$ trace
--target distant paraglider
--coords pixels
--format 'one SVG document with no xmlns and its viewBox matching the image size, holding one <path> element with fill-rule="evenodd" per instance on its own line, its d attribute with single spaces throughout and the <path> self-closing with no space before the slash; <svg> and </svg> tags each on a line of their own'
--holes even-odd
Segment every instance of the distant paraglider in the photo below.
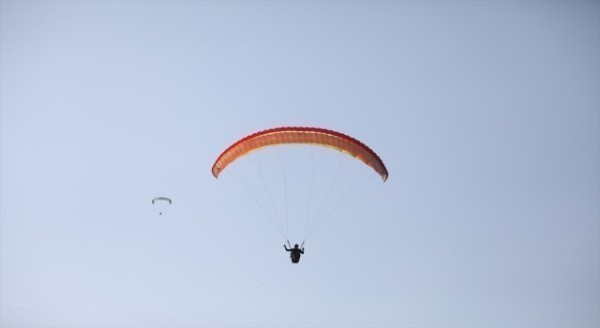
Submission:
<svg viewBox="0 0 600 328">
<path fill-rule="evenodd" d="M 167 204 L 170 205 L 172 204 L 172 200 L 170 198 L 164 197 L 157 197 L 151 200 L 153 205 L 158 205 L 163 206 L 163 204 Z M 162 215 L 162 211 L 161 212 L 160 210 L 159 215 Z"/>
</svg>

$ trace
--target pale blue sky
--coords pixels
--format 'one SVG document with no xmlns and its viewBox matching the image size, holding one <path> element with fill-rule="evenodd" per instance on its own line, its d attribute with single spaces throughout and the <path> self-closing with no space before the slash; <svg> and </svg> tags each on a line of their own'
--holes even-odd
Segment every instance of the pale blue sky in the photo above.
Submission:
<svg viewBox="0 0 600 328">
<path fill-rule="evenodd" d="M 0 1 L 0 327 L 600 327 L 600 1 L 333 1 L 329 2 L 89 1 Z M 373 172 L 344 163 L 345 175 L 362 182 L 310 239 L 300 264 L 292 266 L 282 246 L 283 240 L 232 174 L 215 180 L 209 171 L 218 154 L 235 140 L 255 131 L 282 125 L 318 126 L 347 133 L 366 143 L 382 157 L 391 174 L 385 184 Z M 157 196 L 170 196 L 174 203 L 160 217 L 150 200 Z M 238 163 L 240 172 L 257 163 L 271 173 L 268 155 Z"/>
</svg>

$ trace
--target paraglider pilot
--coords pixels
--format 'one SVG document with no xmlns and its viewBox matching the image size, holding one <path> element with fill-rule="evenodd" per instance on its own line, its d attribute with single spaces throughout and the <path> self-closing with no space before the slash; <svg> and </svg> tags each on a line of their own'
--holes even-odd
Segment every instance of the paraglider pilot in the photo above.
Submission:
<svg viewBox="0 0 600 328">
<path fill-rule="evenodd" d="M 290 255 L 292 263 L 298 263 L 302 254 L 304 254 L 304 248 L 299 248 L 298 244 L 296 244 L 295 243 L 294 248 L 289 248 L 289 250 L 285 244 L 284 243 L 284 247 L 286 251 L 290 252 Z"/>
</svg>

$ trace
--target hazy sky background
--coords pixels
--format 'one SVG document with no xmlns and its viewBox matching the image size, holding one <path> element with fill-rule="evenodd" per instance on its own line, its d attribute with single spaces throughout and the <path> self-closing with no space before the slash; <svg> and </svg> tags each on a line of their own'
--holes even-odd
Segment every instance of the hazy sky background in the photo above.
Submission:
<svg viewBox="0 0 600 328">
<path fill-rule="evenodd" d="M 599 327 L 600 319 L 600 1 L 342 1 L 320 2 L 231 1 L 0 1 L 0 327 L 258 327 Z M 285 125 L 316 126 L 342 131 L 366 143 L 380 155 L 391 173 L 385 184 L 372 171 L 359 169 L 347 175 L 362 182 L 306 244 L 306 253 L 298 265 L 292 265 L 282 246 L 284 241 L 232 174 L 215 179 L 209 171 L 219 153 L 239 138 L 262 129 Z M 161 217 L 150 200 L 157 196 L 168 196 L 174 201 Z M 240 171 L 262 160 L 239 162 Z"/>
</svg>

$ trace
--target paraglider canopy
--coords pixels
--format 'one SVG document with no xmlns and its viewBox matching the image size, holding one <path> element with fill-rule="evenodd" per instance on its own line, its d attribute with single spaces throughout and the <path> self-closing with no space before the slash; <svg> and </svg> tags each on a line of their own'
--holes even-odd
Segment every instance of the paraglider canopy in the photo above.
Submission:
<svg viewBox="0 0 600 328">
<path fill-rule="evenodd" d="M 154 204 L 160 201 L 164 201 L 170 203 L 168 204 L 172 204 L 172 200 L 170 198 L 164 197 L 157 197 L 152 200 L 152 204 Z"/>
<path fill-rule="evenodd" d="M 347 154 L 363 162 L 379 174 L 384 182 L 388 179 L 388 172 L 383 162 L 377 154 L 366 145 L 354 138 L 339 132 L 322 128 L 310 127 L 280 127 L 257 132 L 239 140 L 226 149 L 216 160 L 211 170 L 214 177 L 218 178 L 219 174 L 231 163 L 240 157 L 257 150 L 270 146 L 286 144 L 308 144 L 331 148 Z"/>
<path fill-rule="evenodd" d="M 226 148 L 216 159 L 211 169 L 212 174 L 216 179 L 226 172 L 237 178 L 242 186 L 252 197 L 264 214 L 264 218 L 277 230 L 286 241 L 290 240 L 290 225 L 294 234 L 303 227 L 303 243 L 324 223 L 357 185 L 361 183 L 363 174 L 371 171 L 376 173 L 384 183 L 390 175 L 380 156 L 365 144 L 351 136 L 337 131 L 316 127 L 283 126 L 259 131 L 243 137 Z M 237 161 L 246 156 L 252 165 L 245 165 Z M 272 148 L 280 148 L 282 152 L 277 152 Z M 255 169 L 245 170 L 249 166 Z M 269 157 L 269 153 L 277 156 Z M 252 156 L 257 160 L 251 161 Z"/>
</svg>

